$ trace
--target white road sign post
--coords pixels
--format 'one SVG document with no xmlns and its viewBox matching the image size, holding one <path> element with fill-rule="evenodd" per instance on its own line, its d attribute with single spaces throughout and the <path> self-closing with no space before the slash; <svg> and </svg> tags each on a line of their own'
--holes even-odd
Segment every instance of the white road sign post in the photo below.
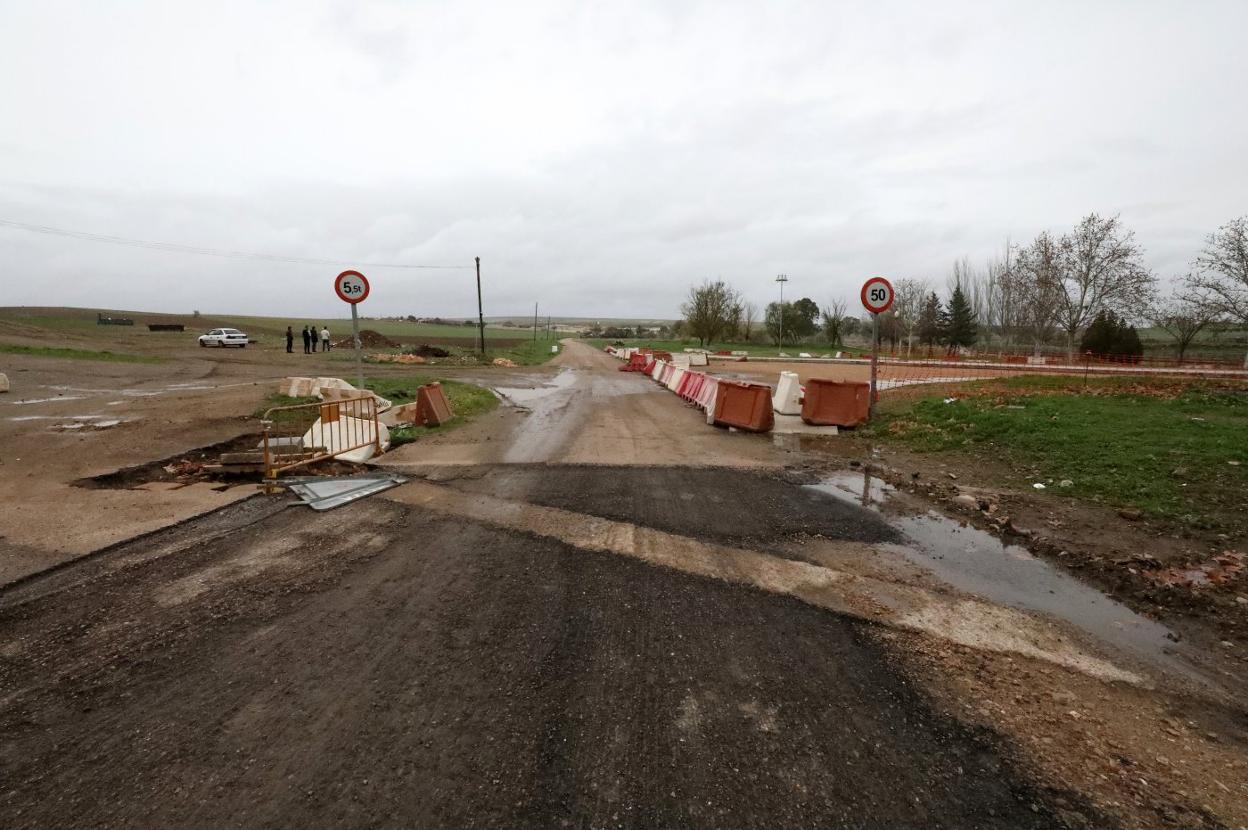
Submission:
<svg viewBox="0 0 1248 830">
<path fill-rule="evenodd" d="M 359 332 L 357 305 L 368 297 L 370 287 L 367 278 L 357 271 L 348 270 L 341 273 L 336 277 L 334 287 L 339 298 L 351 305 L 354 347 L 357 367 L 357 388 L 364 389 L 364 382 L 362 356 L 362 349 Z"/>
<path fill-rule="evenodd" d="M 872 346 L 870 370 L 869 419 L 874 416 L 877 394 L 877 385 L 879 338 L 878 317 L 892 306 L 894 299 L 894 291 L 890 282 L 883 277 L 872 277 L 865 282 L 861 291 L 861 300 L 863 305 L 872 315 Z"/>
</svg>

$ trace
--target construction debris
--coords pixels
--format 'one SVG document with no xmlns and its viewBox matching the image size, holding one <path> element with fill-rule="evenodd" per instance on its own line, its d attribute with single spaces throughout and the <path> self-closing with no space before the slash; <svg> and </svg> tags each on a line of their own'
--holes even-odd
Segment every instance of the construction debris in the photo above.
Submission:
<svg viewBox="0 0 1248 830">
<path fill-rule="evenodd" d="M 391 473 L 380 473 L 361 476 L 339 477 L 309 477 L 282 480 L 277 483 L 287 487 L 291 492 L 300 497 L 303 503 L 315 510 L 322 511 L 341 506 L 394 487 L 408 480 L 402 476 Z"/>
<path fill-rule="evenodd" d="M 501 358 L 496 358 L 492 361 L 492 365 L 497 366 L 511 368 L 516 368 L 517 364 L 509 359 L 499 357 Z"/>
<path fill-rule="evenodd" d="M 414 364 L 423 364 L 427 362 L 425 358 L 416 354 L 401 354 L 379 353 L 369 356 L 373 361 L 383 363 Z"/>
</svg>

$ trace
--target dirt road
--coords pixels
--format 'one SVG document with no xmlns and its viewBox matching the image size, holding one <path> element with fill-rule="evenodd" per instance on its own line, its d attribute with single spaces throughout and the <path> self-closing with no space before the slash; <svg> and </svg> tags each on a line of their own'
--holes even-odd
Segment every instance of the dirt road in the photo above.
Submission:
<svg viewBox="0 0 1248 830">
<path fill-rule="evenodd" d="M 762 438 L 710 429 L 697 411 L 589 349 L 573 345 L 549 371 L 518 370 L 497 386 L 512 403 L 466 428 L 389 453 L 386 462 L 416 479 L 379 497 L 328 513 L 314 513 L 278 497 L 253 497 L 0 590 L 0 822 L 5 827 L 139 826 L 860 827 L 1234 827 L 1248 823 L 1248 719 L 1211 664 L 1156 642 L 1161 633 L 1119 605 L 1080 593 L 1070 609 L 1051 600 L 1043 566 L 1001 547 L 991 578 L 953 568 L 966 531 L 948 527 L 951 542 L 868 505 L 876 485 L 841 494 L 809 459 Z"/>
</svg>

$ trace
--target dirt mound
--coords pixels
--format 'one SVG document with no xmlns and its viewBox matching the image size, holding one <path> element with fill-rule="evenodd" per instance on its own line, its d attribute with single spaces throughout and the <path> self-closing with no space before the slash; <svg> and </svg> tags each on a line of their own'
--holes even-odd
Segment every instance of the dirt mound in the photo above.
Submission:
<svg viewBox="0 0 1248 830">
<path fill-rule="evenodd" d="M 363 348 L 397 348 L 400 344 L 375 331 L 368 329 L 360 331 L 360 341 Z M 354 348 L 354 339 L 350 335 L 332 343 L 335 348 Z"/>
<path fill-rule="evenodd" d="M 496 358 L 491 362 L 495 366 L 513 368 L 517 367 L 517 364 L 509 359 L 499 357 L 501 358 Z"/>
<path fill-rule="evenodd" d="M 427 358 L 435 357 L 440 358 L 450 357 L 450 352 L 443 348 L 427 344 L 421 344 L 409 352 L 412 354 Z"/>
</svg>

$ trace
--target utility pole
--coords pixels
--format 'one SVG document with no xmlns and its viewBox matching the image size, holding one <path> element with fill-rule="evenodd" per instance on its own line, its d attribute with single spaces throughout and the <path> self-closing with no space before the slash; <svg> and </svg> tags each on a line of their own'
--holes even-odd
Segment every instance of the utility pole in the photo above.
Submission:
<svg viewBox="0 0 1248 830">
<path fill-rule="evenodd" d="M 534 318 L 533 323 L 533 342 L 535 346 L 537 342 L 538 324 L 538 303 L 535 302 Z"/>
<path fill-rule="evenodd" d="M 478 300 L 479 322 L 479 348 L 480 358 L 484 360 L 485 354 L 485 340 L 481 285 L 480 270 L 480 256 L 475 257 Z"/>
<path fill-rule="evenodd" d="M 780 304 L 778 309 L 779 327 L 778 349 L 779 353 L 783 351 L 783 291 L 784 285 L 788 280 L 787 274 L 779 274 L 775 280 L 780 286 Z"/>
</svg>

